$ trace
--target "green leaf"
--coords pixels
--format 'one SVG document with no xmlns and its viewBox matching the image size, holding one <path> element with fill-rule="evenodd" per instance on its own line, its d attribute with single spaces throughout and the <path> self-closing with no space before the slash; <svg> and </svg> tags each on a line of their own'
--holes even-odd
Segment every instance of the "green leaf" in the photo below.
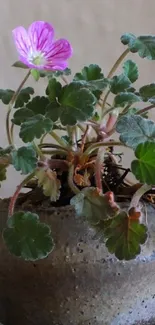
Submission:
<svg viewBox="0 0 155 325">
<path fill-rule="evenodd" d="M 46 90 L 46 94 L 48 95 L 50 101 L 52 102 L 56 100 L 56 98 L 60 96 L 61 91 L 62 87 L 60 83 L 54 78 L 52 79 L 50 79 Z"/>
<path fill-rule="evenodd" d="M 125 114 L 132 115 L 137 114 L 140 110 L 142 108 L 138 108 L 132 107 L 130 108 L 129 108 L 127 113 Z M 142 112 L 144 113 L 140 114 L 140 116 L 146 119 L 148 119 L 148 112 Z"/>
<path fill-rule="evenodd" d="M 49 103 L 49 105 L 47 107 L 46 113 L 46 117 L 50 119 L 54 122 L 56 122 L 60 116 L 61 115 L 61 111 L 60 104 L 59 105 L 56 101 L 54 102 Z"/>
<path fill-rule="evenodd" d="M 58 70 L 56 71 L 51 72 L 53 71 L 43 71 L 45 70 L 40 71 L 40 77 L 44 77 L 42 78 L 47 77 L 49 79 L 53 78 L 54 77 L 59 77 L 65 75 L 67 76 L 71 74 L 71 70 L 69 68 L 65 68 L 67 69 L 59 71 Z"/>
<path fill-rule="evenodd" d="M 33 69 L 31 69 L 31 74 L 35 80 L 36 81 L 38 81 L 40 77 L 40 73 L 39 70 Z"/>
<path fill-rule="evenodd" d="M 143 183 L 145 183 L 149 185 L 154 185 L 155 183 L 155 142 L 151 142 L 147 141 L 148 142 L 141 143 L 138 145 L 135 151 L 135 155 L 137 159 L 138 160 L 133 160 L 131 164 L 131 169 L 133 173 L 137 179 L 138 180 Z"/>
<path fill-rule="evenodd" d="M 61 94 L 59 98 L 59 102 L 61 106 L 59 110 L 59 116 L 62 124 L 65 125 L 74 125 L 78 122 L 82 122 L 85 121 L 93 115 L 95 103 L 96 103 L 96 99 L 94 95 L 87 89 L 82 87 L 79 83 L 73 82 L 68 85 L 64 87 L 63 88 Z"/>
<path fill-rule="evenodd" d="M 6 180 L 6 171 L 7 173 L 6 165 L 0 164 L 0 182 Z M 1 188 L 1 183 L 0 186 Z"/>
<path fill-rule="evenodd" d="M 37 159 L 35 150 L 31 147 L 25 147 L 23 146 L 16 150 L 13 150 L 11 154 L 12 159 L 12 163 L 16 170 L 22 172 L 22 174 L 26 174 L 30 173 L 36 168 L 37 164 Z"/>
<path fill-rule="evenodd" d="M 36 115 L 36 114 L 40 114 L 45 115 L 49 101 L 47 97 L 41 96 L 43 97 L 37 96 L 35 96 L 26 106 L 26 108 L 30 110 Z"/>
<path fill-rule="evenodd" d="M 130 80 L 129 79 L 125 74 L 122 74 L 118 76 L 114 76 L 111 81 L 111 85 L 110 89 L 112 93 L 116 94 L 121 92 L 128 88 L 131 84 Z"/>
<path fill-rule="evenodd" d="M 71 69 L 67 68 L 64 70 L 58 70 L 54 72 L 54 76 L 57 77 L 59 77 L 63 75 L 67 76 L 71 74 Z"/>
<path fill-rule="evenodd" d="M 21 127 L 19 135 L 22 140 L 26 143 L 26 142 L 30 142 L 34 140 L 34 138 L 40 139 L 39 138 L 45 133 L 51 132 L 53 124 L 51 120 L 50 119 L 45 117 L 40 114 L 37 115 L 29 118 L 21 125 Z"/>
<path fill-rule="evenodd" d="M 15 213 L 9 218 L 7 228 L 3 232 L 3 237 L 6 244 L 10 252 L 15 256 L 23 258 L 24 260 L 33 261 L 47 257 L 54 247 L 53 239 L 52 239 L 50 227 L 45 224 L 40 222 L 38 215 L 30 212 L 25 212 L 21 211 Z"/>
<path fill-rule="evenodd" d="M 119 107 L 124 107 L 126 105 L 130 105 L 136 102 L 142 101 L 141 100 L 141 98 L 135 94 L 130 92 L 122 92 L 120 93 L 115 97 L 114 102 L 114 106 Z"/>
<path fill-rule="evenodd" d="M 120 141 L 124 143 L 128 146 L 134 148 L 132 149 L 136 148 L 139 143 L 142 143 L 148 141 L 155 141 L 155 124 L 152 120 L 146 119 L 138 115 L 126 115 L 122 117 L 121 117 L 117 123 L 116 128 L 117 132 L 120 133 Z"/>
<path fill-rule="evenodd" d="M 22 89 L 19 94 L 18 96 L 14 107 L 16 108 L 23 107 L 25 103 L 27 103 L 30 99 L 32 97 L 30 96 L 34 94 L 34 89 L 32 87 L 28 87 L 23 89 Z"/>
<path fill-rule="evenodd" d="M 145 57 L 150 60 L 154 60 L 155 58 L 155 36 L 150 35 L 146 35 L 137 37 L 134 35 L 130 33 L 127 33 L 123 35 L 122 34 L 121 41 L 124 45 L 128 45 L 129 48 L 132 53 L 138 53 L 140 57 L 145 58 Z"/>
<path fill-rule="evenodd" d="M 11 66 L 24 69 L 29 69 L 29 67 L 22 62 L 21 61 L 17 61 Z"/>
<path fill-rule="evenodd" d="M 11 145 L 5 148 L 0 147 L 0 157 L 5 156 L 9 154 L 10 154 L 13 149 L 13 146 Z"/>
<path fill-rule="evenodd" d="M 114 253 L 116 257 L 120 260 L 129 260 L 133 259 L 139 254 L 140 254 L 141 249 L 140 245 L 145 243 L 145 242 L 147 238 L 147 229 L 145 225 L 139 223 L 139 220 L 130 218 L 125 211 L 121 211 L 114 219 L 113 218 L 106 229 L 105 228 L 104 234 L 107 239 L 106 244 L 107 247 L 110 253 Z"/>
<path fill-rule="evenodd" d="M 76 73 L 74 77 L 74 80 L 81 80 L 92 81 L 100 79 L 103 79 L 104 77 L 103 73 L 100 71 L 102 71 L 100 67 L 98 65 L 94 64 L 90 64 L 88 67 L 86 66 L 83 68 L 81 73 Z"/>
<path fill-rule="evenodd" d="M 47 196 L 49 196 L 51 201 L 56 201 L 59 199 L 60 195 L 60 190 L 61 184 L 59 180 L 58 181 L 56 172 L 49 169 L 48 170 L 38 169 L 36 172 L 36 176 L 38 179 L 38 185 L 41 186 L 42 186 L 44 195 Z"/>
<path fill-rule="evenodd" d="M 28 118 L 33 116 L 34 115 L 33 111 L 27 108 L 22 108 L 16 111 L 15 112 L 13 116 L 12 122 L 17 125 L 21 125 L 21 123 L 22 123 L 28 119 Z"/>
<path fill-rule="evenodd" d="M 8 105 L 12 98 L 14 93 L 14 91 L 10 89 L 5 89 L 7 90 L 0 89 L 0 98 L 4 104 Z"/>
<path fill-rule="evenodd" d="M 147 85 L 140 88 L 139 91 L 140 94 L 143 99 L 143 101 L 148 101 L 152 103 L 155 103 L 155 83 L 153 83 L 148 85 Z"/>
<path fill-rule="evenodd" d="M 135 62 L 131 60 L 127 60 L 124 64 L 123 67 L 125 75 L 129 78 L 129 80 L 133 83 L 137 80 L 139 75 L 138 71 L 138 67 L 136 63 Z"/>
<path fill-rule="evenodd" d="M 81 73 L 76 73 L 73 80 L 76 81 L 80 82 L 82 86 L 90 89 L 98 99 L 101 94 L 101 91 L 106 88 L 108 84 L 108 80 L 106 79 L 101 71 L 101 69 L 98 65 L 94 64 L 90 64 L 88 67 L 86 66 L 83 68 Z M 100 89 L 100 93 L 96 93 L 94 92 L 98 90 L 99 91 Z"/>
<path fill-rule="evenodd" d="M 102 221 L 105 220 L 112 218 L 118 213 L 119 209 L 119 208 L 115 202 L 111 199 L 112 192 L 109 192 L 103 195 L 104 194 L 99 193 L 97 189 L 95 188 L 84 188 L 82 191 L 71 199 L 70 204 L 74 206 L 77 216 L 87 217 L 86 218 L 90 223 L 91 225 L 95 225 L 99 223 L 102 219 Z"/>
</svg>

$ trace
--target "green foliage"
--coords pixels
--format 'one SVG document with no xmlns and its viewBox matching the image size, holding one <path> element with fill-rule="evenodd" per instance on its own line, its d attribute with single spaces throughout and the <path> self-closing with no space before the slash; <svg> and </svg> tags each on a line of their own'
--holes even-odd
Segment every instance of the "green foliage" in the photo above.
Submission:
<svg viewBox="0 0 155 325">
<path fill-rule="evenodd" d="M 85 121 L 93 115 L 95 103 L 96 103 L 96 99 L 95 96 L 87 89 L 80 86 L 82 85 L 76 82 L 73 82 L 68 85 L 62 88 L 61 93 L 59 97 L 59 103 L 56 101 L 49 104 L 47 108 L 48 111 L 46 116 L 52 120 L 54 122 L 58 120 L 59 117 L 62 124 L 63 125 L 74 125 L 78 122 L 82 122 Z"/>
<path fill-rule="evenodd" d="M 22 89 L 19 94 L 15 103 L 15 107 L 14 105 L 15 108 L 23 107 L 25 103 L 27 103 L 30 99 L 32 94 L 33 95 L 34 93 L 34 89 L 32 87 L 29 87 Z"/>
<path fill-rule="evenodd" d="M 110 253 L 114 253 L 116 257 L 120 260 L 128 260 L 133 259 L 139 254 L 141 250 L 140 245 L 145 243 L 145 242 L 147 238 L 147 229 L 145 225 L 139 223 L 139 220 L 135 218 L 131 218 L 125 211 L 120 211 L 120 213 L 114 218 L 111 221 L 105 229 L 104 232 L 105 237 L 107 238 L 106 245 Z"/>
<path fill-rule="evenodd" d="M 99 100 L 99 98 L 103 90 L 107 87 L 108 83 L 108 80 L 106 79 L 101 71 L 101 69 L 98 65 L 94 64 L 90 64 L 88 67 L 86 66 L 82 69 L 81 73 L 76 73 L 73 80 L 76 81 L 80 82 L 82 86 L 90 89 Z"/>
<path fill-rule="evenodd" d="M 17 171 L 21 171 L 23 173 L 21 174 L 26 174 L 30 173 L 36 168 L 37 164 L 37 159 L 35 150 L 31 147 L 33 146 L 25 147 L 23 146 L 16 150 L 13 150 L 11 154 L 12 159 L 12 163 Z"/>
<path fill-rule="evenodd" d="M 6 155 L 10 154 L 13 148 L 13 146 L 11 145 L 5 148 L 0 147 L 0 157 L 6 156 Z"/>
<path fill-rule="evenodd" d="M 36 114 L 40 114 L 45 115 L 49 101 L 47 97 L 43 96 L 35 96 L 26 106 L 26 108 L 33 112 L 36 116 Z"/>
<path fill-rule="evenodd" d="M 14 91 L 10 89 L 5 89 L 7 90 L 0 89 L 0 98 L 4 104 L 8 105 L 12 98 L 14 93 Z"/>
<path fill-rule="evenodd" d="M 42 187 L 43 188 L 43 192 L 45 196 L 49 196 L 51 201 L 57 201 L 59 198 L 60 194 L 60 190 L 61 184 L 59 180 L 58 181 L 56 172 L 53 171 L 49 169 L 45 171 L 46 170 L 40 169 L 39 168 L 36 172 L 36 175 L 38 179 L 38 185 Z"/>
<path fill-rule="evenodd" d="M 149 185 L 154 185 L 155 183 L 155 142 L 151 142 L 147 141 L 148 142 L 141 143 L 138 145 L 135 151 L 135 155 L 137 159 L 132 161 L 131 165 L 131 169 L 136 178 L 142 183 L 145 183 Z"/>
<path fill-rule="evenodd" d="M 124 107 L 126 105 L 132 105 L 134 103 L 141 101 L 141 98 L 135 94 L 131 92 L 122 92 L 117 95 L 116 96 L 114 100 L 114 106 L 119 107 Z"/>
<path fill-rule="evenodd" d="M 23 124 L 22 122 L 21 127 L 19 135 L 20 137 L 25 143 L 33 141 L 35 138 L 39 139 L 42 135 L 51 131 L 53 126 L 53 125 L 52 121 L 48 118 L 47 118 L 40 114 L 28 118 Z"/>
<path fill-rule="evenodd" d="M 152 121 L 148 119 L 144 119 L 144 118 L 138 115 L 125 115 L 118 120 L 116 127 L 117 132 L 120 133 L 120 141 L 132 148 L 135 149 L 139 143 L 142 143 L 148 141 L 155 141 L 155 123 Z"/>
<path fill-rule="evenodd" d="M 56 98 L 58 98 L 60 96 L 62 87 L 60 83 L 54 78 L 52 79 L 50 79 L 48 83 L 48 86 L 46 90 L 46 94 L 48 95 L 50 101 L 52 102 L 56 100 Z"/>
<path fill-rule="evenodd" d="M 29 69 L 29 67 L 22 62 L 21 61 L 17 61 L 11 66 L 24 69 Z"/>
<path fill-rule="evenodd" d="M 111 81 L 111 87 L 110 89 L 112 93 L 116 94 L 122 92 L 129 87 L 130 87 L 131 83 L 129 79 L 125 74 L 122 74 L 118 76 L 114 76 Z"/>
<path fill-rule="evenodd" d="M 33 116 L 34 116 L 34 115 L 33 111 L 27 108 L 22 108 L 20 109 L 15 111 L 14 116 L 13 114 L 12 122 L 17 125 L 21 125 L 24 122 L 29 118 Z"/>
<path fill-rule="evenodd" d="M 148 101 L 152 103 L 155 103 L 155 83 L 151 83 L 151 84 L 144 86 L 139 89 L 139 92 L 143 100 L 144 101 Z"/>
<path fill-rule="evenodd" d="M 103 221 L 113 217 L 118 213 L 119 209 L 118 205 L 114 202 L 112 196 L 111 198 L 112 193 L 110 192 L 111 194 L 107 193 L 104 195 L 98 192 L 99 191 L 95 188 L 84 188 L 81 192 L 72 198 L 70 204 L 74 206 L 77 215 L 80 216 L 84 217 L 89 221 L 91 225 L 95 225 L 99 223 L 101 220 Z"/>
<path fill-rule="evenodd" d="M 39 70 L 33 69 L 31 69 L 31 74 L 35 80 L 36 81 L 38 81 L 40 77 L 40 73 Z"/>
<path fill-rule="evenodd" d="M 138 53 L 140 57 L 145 58 L 145 57 L 150 60 L 154 60 L 155 58 L 155 36 L 147 35 L 137 37 L 134 35 L 130 33 L 127 33 L 123 35 L 122 34 L 121 41 L 124 45 L 128 45 L 129 48 L 132 53 Z"/>
<path fill-rule="evenodd" d="M 40 77 L 45 78 L 43 77 L 48 77 L 46 78 L 50 79 L 54 77 L 60 77 L 64 75 L 65 76 L 67 76 L 71 74 L 71 69 L 67 68 L 66 69 L 61 71 L 59 70 L 51 72 L 53 71 L 40 71 Z"/>
<path fill-rule="evenodd" d="M 123 67 L 125 75 L 129 78 L 129 80 L 133 83 L 137 80 L 139 75 L 138 71 L 138 67 L 136 63 L 135 62 L 131 60 L 127 60 L 124 64 Z"/>
<path fill-rule="evenodd" d="M 6 165 L 4 164 L 0 164 L 0 182 L 4 181 L 5 179 L 6 181 L 6 171 L 7 173 Z M 1 183 L 0 186 L 1 188 Z"/>
<path fill-rule="evenodd" d="M 48 225 L 40 222 L 38 215 L 30 212 L 24 212 L 20 211 L 22 212 L 17 212 L 8 219 L 7 228 L 3 232 L 3 237 L 6 244 L 10 252 L 17 257 L 21 257 L 25 260 L 29 261 L 33 261 L 47 257 L 49 253 L 53 250 L 54 246 L 53 240 L 51 235 L 51 231 Z"/>
</svg>

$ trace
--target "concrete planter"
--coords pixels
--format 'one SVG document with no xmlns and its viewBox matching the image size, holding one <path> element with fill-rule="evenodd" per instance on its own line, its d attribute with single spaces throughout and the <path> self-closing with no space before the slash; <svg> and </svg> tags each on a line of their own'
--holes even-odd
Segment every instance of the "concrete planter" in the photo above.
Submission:
<svg viewBox="0 0 155 325">
<path fill-rule="evenodd" d="M 136 261 L 124 262 L 120 262 L 108 254 L 106 247 L 96 239 L 94 239 L 94 233 L 83 220 L 76 217 L 71 207 L 65 207 L 63 208 L 49 208 L 45 210 L 41 209 L 36 212 L 40 214 L 41 220 L 51 224 L 53 235 L 55 239 L 56 247 L 53 253 L 46 259 L 35 263 L 25 262 L 10 255 L 0 238 L 0 321 L 6 325 L 112 325 L 155 324 L 155 255 L 153 250 L 155 249 L 155 210 L 150 206 L 148 210 L 148 221 L 150 225 L 150 238 L 146 244 L 141 255 Z M 0 202 L 0 213 L 1 229 L 4 227 L 7 215 L 7 205 L 4 200 Z"/>
</svg>

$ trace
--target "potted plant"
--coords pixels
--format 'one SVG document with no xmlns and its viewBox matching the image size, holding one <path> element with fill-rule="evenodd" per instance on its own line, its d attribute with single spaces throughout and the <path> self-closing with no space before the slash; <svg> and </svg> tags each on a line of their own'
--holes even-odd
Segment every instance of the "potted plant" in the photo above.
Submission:
<svg viewBox="0 0 155 325">
<path fill-rule="evenodd" d="M 72 54 L 72 47 L 66 39 L 54 40 L 54 29 L 49 23 L 38 21 L 31 24 L 27 31 L 22 27 L 18 27 L 12 32 L 20 60 L 12 66 L 27 69 L 26 75 L 17 90 L 0 90 L 0 100 L 8 106 L 6 117 L 6 127 L 8 146 L 0 149 L 0 180 L 5 182 L 7 169 L 11 165 L 24 176 L 11 199 L 1 200 L 1 228 L 2 232 L 0 258 L 1 262 L 0 275 L 1 286 L 0 301 L 0 320 L 6 324 L 27 324 L 93 325 L 97 324 L 112 325 L 133 324 L 137 321 L 155 316 L 155 284 L 154 257 L 153 252 L 155 248 L 153 236 L 155 231 L 154 212 L 155 156 L 155 123 L 149 119 L 147 114 L 155 105 L 155 82 L 136 89 L 134 84 L 138 78 L 138 67 L 134 61 L 125 57 L 131 52 L 149 60 L 155 60 L 155 36 L 135 36 L 131 34 L 124 34 L 120 39 L 126 49 L 116 62 L 106 78 L 98 65 L 90 64 L 70 78 L 71 71 L 68 67 L 68 60 Z M 42 95 L 37 95 L 32 87 L 24 86 L 30 76 L 38 83 L 41 78 L 45 78 L 45 88 Z M 135 155 L 130 168 L 126 168 L 122 163 L 123 151 L 126 147 L 131 149 Z M 18 147 L 14 140 L 14 129 L 19 132 L 19 137 L 24 143 Z M 138 180 L 133 183 L 130 179 L 131 173 Z M 122 66 L 122 72 L 117 75 L 117 68 Z M 29 190 L 25 193 L 21 193 L 23 188 Z M 6 217 L 8 207 L 8 220 Z"/>
</svg>

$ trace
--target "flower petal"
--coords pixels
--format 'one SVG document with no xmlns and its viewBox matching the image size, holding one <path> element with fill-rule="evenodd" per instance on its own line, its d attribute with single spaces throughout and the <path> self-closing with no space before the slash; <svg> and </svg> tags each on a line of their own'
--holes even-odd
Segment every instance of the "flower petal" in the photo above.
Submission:
<svg viewBox="0 0 155 325">
<path fill-rule="evenodd" d="M 67 61 L 57 60 L 52 60 L 54 61 L 49 61 L 45 64 L 44 69 L 47 70 L 55 71 L 58 70 L 65 70 L 68 66 Z"/>
<path fill-rule="evenodd" d="M 38 21 L 34 22 L 29 26 L 28 33 L 33 51 L 42 51 L 40 52 L 49 51 L 53 43 L 54 31 L 53 27 L 48 23 L 43 21 Z"/>
<path fill-rule="evenodd" d="M 22 57 L 27 57 L 27 53 L 29 52 L 30 48 L 30 43 L 29 38 L 27 32 L 24 27 L 20 26 L 16 28 L 12 31 L 15 43 L 17 50 Z"/>
<path fill-rule="evenodd" d="M 53 44 L 52 48 L 47 52 L 45 52 L 45 58 L 51 60 L 51 61 L 55 59 L 56 60 L 58 60 L 63 61 L 69 59 L 71 57 L 73 50 L 72 52 L 72 48 L 69 42 L 65 39 L 60 39 L 56 41 Z"/>
</svg>

